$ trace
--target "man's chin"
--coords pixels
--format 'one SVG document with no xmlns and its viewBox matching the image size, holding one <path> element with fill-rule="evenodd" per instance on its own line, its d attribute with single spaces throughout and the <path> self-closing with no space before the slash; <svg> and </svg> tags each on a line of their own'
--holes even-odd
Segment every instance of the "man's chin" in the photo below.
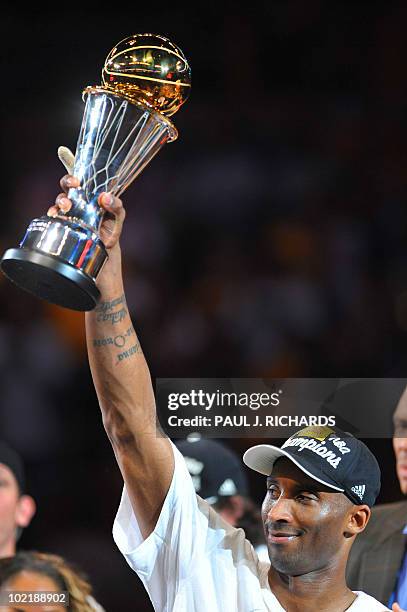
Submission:
<svg viewBox="0 0 407 612">
<path fill-rule="evenodd" d="M 404 474 L 398 474 L 400 489 L 403 495 L 407 495 L 407 476 Z"/>
<path fill-rule="evenodd" d="M 285 577 L 290 578 L 301 576 L 306 574 L 310 571 L 308 568 L 299 566 L 292 562 L 288 562 L 284 563 L 282 562 L 275 564 L 271 561 L 271 566 L 281 577 Z"/>
<path fill-rule="evenodd" d="M 271 566 L 278 572 L 284 575 L 291 576 L 295 576 L 306 572 L 305 568 L 299 566 L 303 564 L 303 560 L 299 561 L 300 555 L 295 554 L 287 552 L 279 551 L 278 553 L 273 549 L 268 548 L 269 556 Z"/>
</svg>

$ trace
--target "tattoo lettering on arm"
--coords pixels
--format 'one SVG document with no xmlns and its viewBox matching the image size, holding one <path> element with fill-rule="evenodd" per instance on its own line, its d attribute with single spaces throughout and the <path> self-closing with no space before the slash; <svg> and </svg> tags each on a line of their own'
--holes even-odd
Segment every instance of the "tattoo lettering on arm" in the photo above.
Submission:
<svg viewBox="0 0 407 612">
<path fill-rule="evenodd" d="M 137 340 L 136 343 L 127 350 L 122 352 L 117 355 L 118 360 L 116 363 L 116 365 L 121 361 L 130 357 L 133 355 L 138 354 L 136 353 L 142 354 L 142 350 L 139 342 Z"/>
<path fill-rule="evenodd" d="M 99 303 L 95 310 L 97 314 L 96 321 L 101 322 L 110 321 L 112 325 L 114 325 L 120 322 L 125 318 L 128 313 L 127 306 L 124 294 L 123 293 L 120 297 L 110 301 L 104 301 Z"/>
<path fill-rule="evenodd" d="M 136 354 L 143 354 L 140 344 L 136 336 L 134 328 L 131 324 L 125 331 L 116 335 L 101 337 L 103 338 L 94 338 L 92 341 L 93 346 L 98 348 L 109 346 L 120 348 L 121 352 L 117 354 L 117 358 L 116 365 Z M 109 322 L 113 325 L 123 320 L 128 314 L 127 306 L 124 293 L 119 298 L 109 301 L 100 302 L 95 310 L 96 314 L 96 320 L 99 322 Z M 128 344 L 130 345 L 128 349 L 124 350 L 124 347 Z"/>
<path fill-rule="evenodd" d="M 124 334 L 119 334 L 112 337 L 112 336 L 96 339 L 93 340 L 93 347 L 103 347 L 109 345 L 113 345 L 118 348 L 122 348 L 127 342 L 130 337 L 135 334 L 133 326 L 130 326 Z"/>
</svg>

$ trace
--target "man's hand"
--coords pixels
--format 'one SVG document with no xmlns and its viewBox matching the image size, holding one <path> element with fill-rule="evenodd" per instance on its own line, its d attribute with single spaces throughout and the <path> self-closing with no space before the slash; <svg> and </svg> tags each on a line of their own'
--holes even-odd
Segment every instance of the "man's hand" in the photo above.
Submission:
<svg viewBox="0 0 407 612">
<path fill-rule="evenodd" d="M 105 211 L 102 223 L 100 229 L 100 237 L 108 251 L 114 247 L 118 243 L 121 233 L 125 216 L 125 212 L 122 201 L 118 198 L 109 193 L 103 192 L 98 196 L 98 203 Z M 54 205 L 50 207 L 47 213 L 50 216 L 62 215 L 70 210 L 72 204 L 67 195 L 70 188 L 80 187 L 80 183 L 77 178 L 67 173 L 61 180 L 60 185 L 63 191 L 57 197 Z"/>
<path fill-rule="evenodd" d="M 394 603 L 392 606 L 392 608 L 393 612 L 406 612 L 405 610 L 400 607 L 398 603 Z"/>
</svg>

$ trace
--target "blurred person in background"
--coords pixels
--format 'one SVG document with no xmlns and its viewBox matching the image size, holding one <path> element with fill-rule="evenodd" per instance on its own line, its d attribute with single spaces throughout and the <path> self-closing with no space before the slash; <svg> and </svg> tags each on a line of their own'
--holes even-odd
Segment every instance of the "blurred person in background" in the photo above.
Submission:
<svg viewBox="0 0 407 612">
<path fill-rule="evenodd" d="M 14 555 L 16 551 L 16 545 L 22 529 L 28 526 L 36 511 L 36 507 L 34 499 L 25 493 L 25 475 L 23 462 L 18 454 L 4 442 L 0 441 L 0 558 Z"/>
<path fill-rule="evenodd" d="M 195 489 L 196 493 L 214 508 L 217 513 L 226 521 L 233 526 L 244 528 L 247 538 L 253 545 L 260 560 L 268 561 L 267 547 L 265 543 L 260 510 L 250 498 L 248 480 L 239 457 L 229 448 L 217 440 L 203 439 L 199 433 L 189 434 L 186 440 L 176 442 L 177 447 L 183 455 Z"/>
<path fill-rule="evenodd" d="M 81 574 L 67 563 L 60 556 L 30 551 L 20 551 L 14 556 L 0 560 L 0 593 L 4 598 L 7 593 L 55 593 L 57 601 L 52 601 L 48 603 L 20 603 L 16 601 L 16 605 L 10 605 L 9 610 L 17 610 L 23 612 L 30 612 L 46 610 L 50 612 L 57 612 L 64 610 L 71 612 L 103 612 L 102 608 L 96 603 L 91 594 L 91 586 Z M 68 596 L 68 606 L 65 602 L 64 591 Z"/>
<path fill-rule="evenodd" d="M 26 487 L 25 471 L 23 461 L 16 451 L 1 440 L 0 445 L 0 588 L 5 579 L 22 571 L 22 582 L 19 580 L 16 590 L 36 590 L 34 582 L 26 582 L 26 588 L 21 587 L 24 583 L 25 570 L 30 571 L 30 566 L 45 570 L 37 573 L 51 577 L 59 571 L 68 578 L 75 575 L 60 557 L 38 553 L 16 552 L 17 542 L 23 529 L 29 525 L 36 511 L 36 505 L 34 499 L 25 493 Z M 76 612 L 87 612 L 87 610 L 104 610 L 91 597 L 89 600 L 93 607 L 78 607 L 68 608 Z M 85 595 L 90 594 L 90 586 L 83 581 Z M 75 591 L 76 580 L 72 580 L 72 587 Z M 81 580 L 78 575 L 78 584 L 82 584 Z M 45 571 L 48 566 L 50 574 Z M 55 606 L 55 610 L 63 609 Z M 39 585 L 37 590 L 42 590 Z M 19 610 L 24 608 L 19 605 Z M 31 605 L 29 610 L 34 610 Z"/>
<path fill-rule="evenodd" d="M 362 589 L 390 607 L 396 600 L 403 608 L 407 608 L 407 500 L 398 502 L 380 505 L 372 509 L 372 516 L 366 530 L 359 536 L 350 554 L 347 571 L 348 582 L 353 589 Z M 399 401 L 393 416 L 394 431 L 393 438 L 393 445 L 396 461 L 396 469 L 402 494 L 407 496 L 407 387 Z"/>
</svg>

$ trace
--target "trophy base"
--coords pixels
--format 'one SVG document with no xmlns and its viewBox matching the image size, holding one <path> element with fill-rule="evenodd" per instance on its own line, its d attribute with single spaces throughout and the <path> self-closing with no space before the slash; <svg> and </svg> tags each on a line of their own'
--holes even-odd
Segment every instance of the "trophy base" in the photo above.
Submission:
<svg viewBox="0 0 407 612">
<path fill-rule="evenodd" d="M 72 220 L 61 218 L 42 217 L 31 222 L 19 248 L 8 249 L 0 262 L 0 267 L 7 277 L 21 288 L 49 302 L 67 308 L 80 311 L 92 310 L 97 304 L 100 294 L 95 282 L 96 277 L 107 257 L 105 247 L 96 234 L 80 225 Z"/>
<path fill-rule="evenodd" d="M 93 309 L 99 300 L 100 294 L 94 280 L 90 278 L 81 271 L 57 259 L 53 256 L 23 249 L 11 248 L 6 251 L 1 262 L 1 268 L 7 277 L 21 288 L 48 302 L 71 309 L 81 311 L 88 311 Z"/>
</svg>

